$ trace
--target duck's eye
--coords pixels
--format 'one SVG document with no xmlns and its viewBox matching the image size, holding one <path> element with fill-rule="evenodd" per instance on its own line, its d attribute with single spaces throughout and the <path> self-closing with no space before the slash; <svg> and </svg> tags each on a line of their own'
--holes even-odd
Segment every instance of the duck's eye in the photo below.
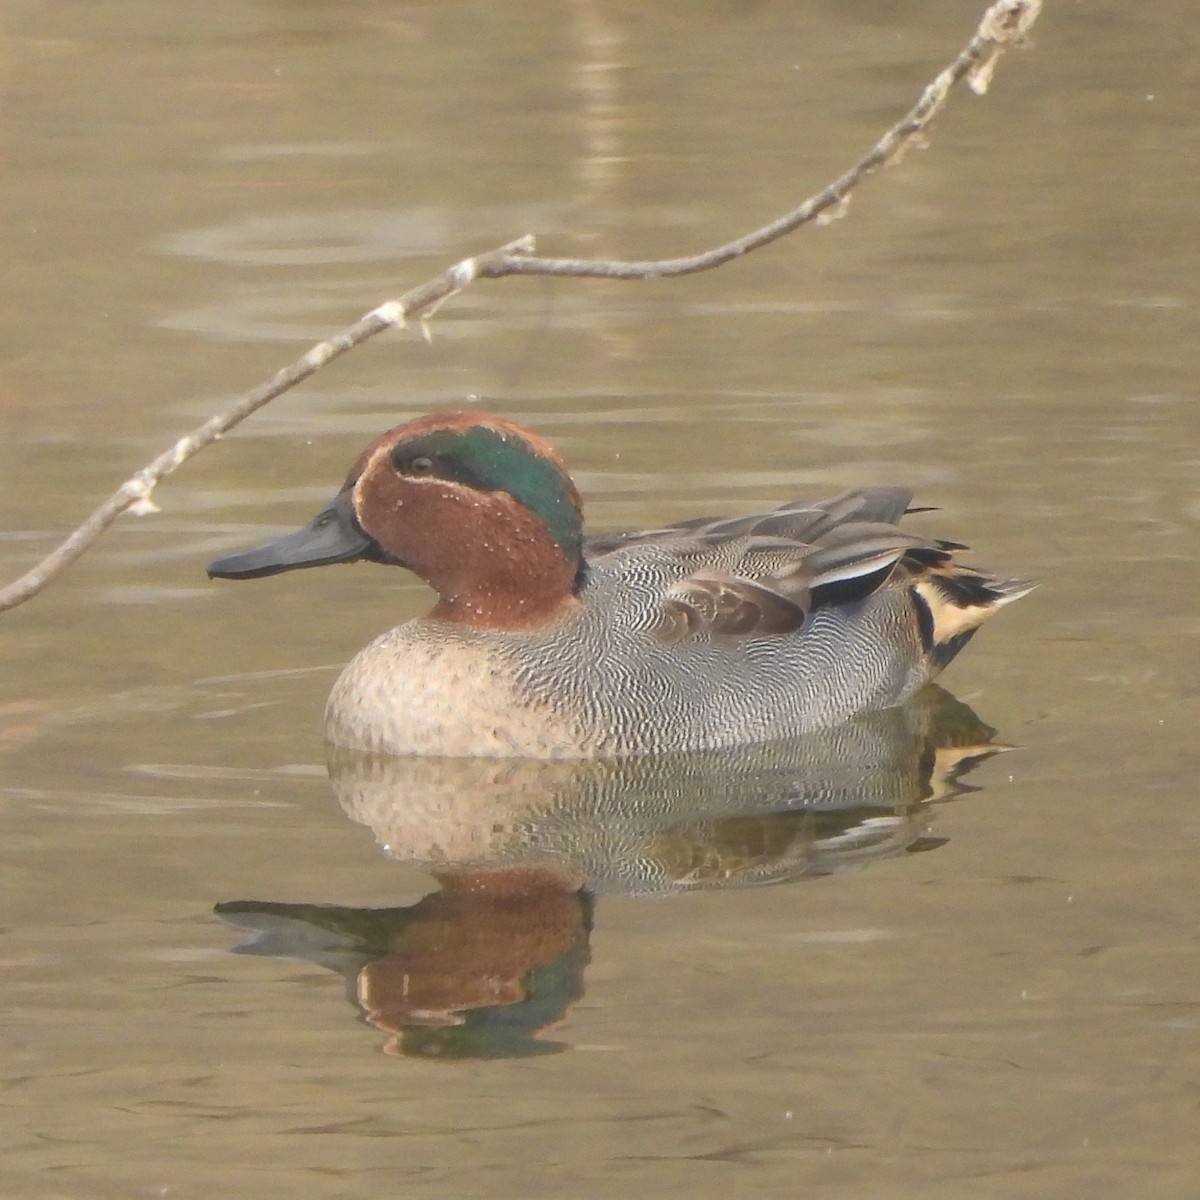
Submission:
<svg viewBox="0 0 1200 1200">
<path fill-rule="evenodd" d="M 434 467 L 434 461 L 430 456 L 419 455 L 408 460 L 403 466 L 405 473 L 419 476 L 432 474 Z"/>
</svg>

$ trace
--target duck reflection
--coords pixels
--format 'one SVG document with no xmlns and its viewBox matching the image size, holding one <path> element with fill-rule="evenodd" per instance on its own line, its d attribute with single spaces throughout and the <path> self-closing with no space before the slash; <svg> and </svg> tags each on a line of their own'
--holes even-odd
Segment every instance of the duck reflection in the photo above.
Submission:
<svg viewBox="0 0 1200 1200">
<path fill-rule="evenodd" d="M 329 768 L 335 792 L 347 815 L 372 829 L 387 855 L 428 869 L 440 887 L 415 904 L 387 910 L 242 901 L 219 904 L 215 911 L 227 922 L 257 935 L 236 952 L 305 959 L 342 973 L 365 1020 L 389 1034 L 388 1052 L 451 1057 L 513 1057 L 565 1049 L 549 1035 L 582 994 L 594 898 L 607 892 L 634 895 L 753 886 L 860 868 L 878 858 L 932 849 L 943 843 L 928 834 L 934 806 L 971 790 L 960 779 L 970 766 L 1004 748 L 971 710 L 935 686 L 906 705 L 786 742 L 728 751 L 595 761 L 382 758 L 332 750 Z"/>
</svg>

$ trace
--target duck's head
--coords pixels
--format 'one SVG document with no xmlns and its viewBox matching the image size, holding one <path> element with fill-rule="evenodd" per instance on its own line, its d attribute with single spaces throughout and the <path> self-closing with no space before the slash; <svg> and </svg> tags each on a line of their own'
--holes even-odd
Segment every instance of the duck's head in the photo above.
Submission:
<svg viewBox="0 0 1200 1200">
<path fill-rule="evenodd" d="M 472 412 L 427 415 L 387 431 L 361 454 L 338 495 L 307 527 L 266 545 L 214 561 L 208 568 L 211 577 L 243 579 L 325 564 L 366 560 L 407 567 L 431 585 L 440 595 L 432 616 L 480 628 L 517 629 L 542 625 L 573 605 L 583 576 L 581 499 L 556 451 L 540 437 L 501 417 Z"/>
</svg>

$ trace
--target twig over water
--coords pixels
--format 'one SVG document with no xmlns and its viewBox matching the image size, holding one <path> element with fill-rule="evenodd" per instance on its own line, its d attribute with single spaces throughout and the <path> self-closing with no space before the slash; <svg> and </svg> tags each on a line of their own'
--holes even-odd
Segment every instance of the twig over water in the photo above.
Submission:
<svg viewBox="0 0 1200 1200">
<path fill-rule="evenodd" d="M 645 261 L 586 260 L 536 257 L 532 234 L 457 263 L 438 276 L 373 309 L 339 334 L 312 347 L 307 353 L 181 439 L 117 488 L 64 542 L 28 572 L 0 590 L 0 612 L 14 608 L 40 592 L 91 547 L 122 512 L 146 513 L 156 511 L 150 495 L 161 480 L 260 408 L 366 340 L 389 328 L 403 327 L 413 318 L 425 325 L 443 303 L 478 279 L 496 279 L 512 275 L 542 275 L 616 279 L 645 279 L 689 274 L 711 269 L 760 248 L 810 222 L 832 220 L 842 214 L 853 190 L 868 176 L 899 159 L 907 149 L 923 143 L 925 130 L 946 102 L 953 87 L 964 79 L 978 95 L 986 91 L 1001 52 L 1020 43 L 1040 12 L 1042 0 L 998 0 L 986 10 L 975 33 L 953 62 L 935 77 L 912 108 L 854 166 L 786 214 L 744 236 L 701 253 L 679 258 Z"/>
</svg>

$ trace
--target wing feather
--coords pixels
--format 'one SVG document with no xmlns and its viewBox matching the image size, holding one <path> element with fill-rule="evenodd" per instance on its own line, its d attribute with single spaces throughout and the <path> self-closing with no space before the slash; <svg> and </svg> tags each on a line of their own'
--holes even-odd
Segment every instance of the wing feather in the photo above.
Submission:
<svg viewBox="0 0 1200 1200">
<path fill-rule="evenodd" d="M 947 585 L 963 572 L 994 587 L 999 584 L 954 562 L 955 551 L 967 548 L 958 543 L 932 540 L 899 528 L 897 523 L 911 510 L 912 495 L 908 489 L 886 487 L 849 491 L 820 502 L 794 500 L 765 513 L 733 518 L 696 518 L 661 528 L 589 537 L 585 548 L 588 559 L 651 545 L 677 565 L 679 578 L 662 589 L 656 630 L 668 643 L 691 637 L 750 637 L 787 635 L 800 630 L 815 608 L 858 601 L 897 580 L 909 587 L 932 575 L 943 592 L 954 591 Z M 979 596 L 947 597 L 963 609 L 980 607 Z"/>
</svg>

